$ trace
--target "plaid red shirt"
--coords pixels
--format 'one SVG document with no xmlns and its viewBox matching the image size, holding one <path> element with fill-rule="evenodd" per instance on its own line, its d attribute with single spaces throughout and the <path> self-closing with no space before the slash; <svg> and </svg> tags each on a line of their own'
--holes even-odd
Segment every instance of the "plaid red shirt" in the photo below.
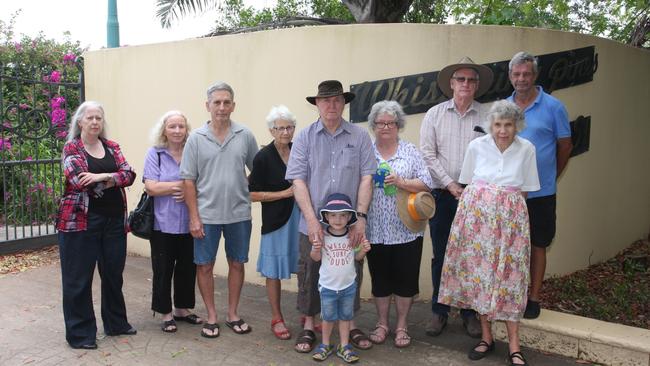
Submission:
<svg viewBox="0 0 650 366">
<path fill-rule="evenodd" d="M 100 197 L 103 193 L 105 186 L 104 182 L 93 183 L 84 187 L 80 183 L 79 174 L 88 171 L 88 165 L 82 140 L 78 137 L 64 144 L 62 161 L 65 179 L 65 189 L 59 207 L 56 226 L 59 231 L 66 232 L 82 231 L 87 229 L 87 217 L 89 201 L 89 197 Z M 101 138 L 109 153 L 114 157 L 118 170 L 112 174 L 115 186 L 120 188 L 124 209 L 125 231 L 129 231 L 126 222 L 126 195 L 123 187 L 131 186 L 137 176 L 125 159 L 118 144 L 112 141 Z"/>
</svg>

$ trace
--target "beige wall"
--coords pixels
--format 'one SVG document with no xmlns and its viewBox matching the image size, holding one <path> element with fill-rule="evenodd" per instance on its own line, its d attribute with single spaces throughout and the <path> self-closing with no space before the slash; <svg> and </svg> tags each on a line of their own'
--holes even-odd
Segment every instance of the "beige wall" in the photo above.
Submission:
<svg viewBox="0 0 650 366">
<path fill-rule="evenodd" d="M 121 143 L 126 157 L 138 172 L 142 172 L 144 152 L 150 145 L 147 139 L 149 129 L 160 115 L 171 108 L 185 111 L 194 127 L 201 125 L 208 117 L 204 107 L 206 86 L 217 80 L 226 81 L 235 88 L 237 108 L 232 118 L 251 127 L 261 145 L 271 140 L 263 119 L 273 104 L 286 104 L 298 117 L 299 129 L 317 119 L 316 109 L 305 101 L 305 96 L 314 94 L 319 81 L 333 78 L 341 80 L 345 87 L 362 82 L 438 70 L 467 54 L 479 63 L 507 60 L 519 50 L 542 54 L 595 45 L 600 65 L 593 82 L 557 91 L 553 94 L 565 102 L 571 119 L 581 115 L 591 115 L 591 151 L 572 159 L 558 187 L 558 232 L 548 257 L 548 274 L 563 274 L 608 258 L 633 241 L 648 235 L 650 227 L 650 179 L 649 153 L 650 129 L 647 113 L 650 96 L 650 52 L 632 48 L 608 40 L 558 31 L 505 27 L 398 24 L 311 27 L 254 33 L 88 52 L 85 57 L 87 99 L 101 101 L 106 108 L 110 137 Z M 253 229 L 247 280 L 263 284 L 263 279 L 255 272 L 260 234 L 260 206 L 257 202 L 253 206 Z M 421 267 L 421 297 L 429 298 L 431 294 L 430 275 L 431 244 L 427 233 Z M 402 137 L 417 144 L 422 114 L 409 116 Z M 149 253 L 148 242 L 129 236 L 129 251 L 144 255 Z M 142 189 L 142 184 L 138 182 L 129 191 L 129 202 L 132 209 Z M 219 250 L 216 272 L 223 275 L 226 271 L 223 249 Z M 365 281 L 364 296 L 369 296 L 369 281 Z M 295 289 L 297 283 L 293 280 L 286 287 Z"/>
</svg>

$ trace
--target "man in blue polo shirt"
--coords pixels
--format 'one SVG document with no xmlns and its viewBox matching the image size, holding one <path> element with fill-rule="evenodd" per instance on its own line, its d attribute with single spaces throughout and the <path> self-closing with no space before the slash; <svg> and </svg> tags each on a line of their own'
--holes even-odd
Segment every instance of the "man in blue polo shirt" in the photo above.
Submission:
<svg viewBox="0 0 650 366">
<path fill-rule="evenodd" d="M 556 182 L 566 166 L 572 149 L 570 126 L 566 109 L 560 100 L 544 92 L 541 86 L 534 85 L 538 74 L 537 59 L 529 53 L 519 52 L 513 56 L 509 64 L 509 77 L 515 92 L 507 99 L 516 103 L 525 113 L 526 128 L 519 135 L 535 144 L 538 171 L 541 187 L 539 191 L 529 193 L 527 200 L 530 223 L 531 247 L 530 276 L 531 288 L 524 318 L 533 319 L 538 317 L 540 313 L 539 297 L 546 266 L 546 249 L 551 243 L 555 235 L 556 227 Z"/>
</svg>

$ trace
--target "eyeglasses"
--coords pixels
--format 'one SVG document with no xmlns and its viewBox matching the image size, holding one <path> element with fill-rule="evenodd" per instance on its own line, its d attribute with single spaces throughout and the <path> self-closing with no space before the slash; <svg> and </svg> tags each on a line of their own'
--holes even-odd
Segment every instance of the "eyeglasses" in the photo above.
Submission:
<svg viewBox="0 0 650 366">
<path fill-rule="evenodd" d="M 391 129 L 395 128 L 397 126 L 397 122 L 393 121 L 391 122 L 376 122 L 375 125 L 378 129 L 387 129 L 385 128 Z"/>
<path fill-rule="evenodd" d="M 290 133 L 294 131 L 295 127 L 296 126 L 288 126 L 284 127 L 272 127 L 273 130 L 277 132 L 283 133 L 284 132 Z"/>
<path fill-rule="evenodd" d="M 453 77 L 451 78 L 462 84 L 463 83 L 467 82 L 466 81 L 471 84 L 477 83 L 480 80 L 477 78 L 459 77 Z"/>
</svg>

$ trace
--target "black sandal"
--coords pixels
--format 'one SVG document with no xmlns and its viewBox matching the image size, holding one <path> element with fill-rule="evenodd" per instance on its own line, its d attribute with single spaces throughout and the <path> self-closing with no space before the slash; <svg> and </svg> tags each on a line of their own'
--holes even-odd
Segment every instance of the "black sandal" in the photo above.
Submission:
<svg viewBox="0 0 650 366">
<path fill-rule="evenodd" d="M 166 321 L 163 321 L 161 328 L 162 331 L 166 333 L 175 333 L 177 330 L 177 325 L 174 319 Z"/>
<path fill-rule="evenodd" d="M 218 323 L 204 323 L 202 328 L 201 335 L 202 337 L 209 338 L 216 338 L 220 335 L 219 328 L 220 330 Z M 207 330 L 213 333 L 209 334 L 205 331 Z M 216 334 L 214 331 L 217 330 Z"/>
<path fill-rule="evenodd" d="M 527 361 L 523 355 L 520 351 L 516 351 L 518 352 L 514 352 L 509 355 L 510 359 L 510 365 L 513 366 L 528 366 L 528 365 Z M 524 362 L 522 363 L 515 363 L 514 361 L 515 359 L 519 359 L 520 360 Z"/>
<path fill-rule="evenodd" d="M 316 336 L 313 330 L 306 329 L 299 333 L 295 343 L 295 346 L 302 344 L 307 344 L 309 347 L 303 350 L 299 349 L 296 347 L 295 350 L 300 353 L 307 353 L 311 352 L 313 348 L 316 341 Z"/>
<path fill-rule="evenodd" d="M 178 321 L 182 321 L 195 325 L 202 324 L 203 320 L 198 316 L 195 314 L 191 313 L 185 316 L 177 316 L 175 315 L 173 316 L 174 320 Z"/>
<path fill-rule="evenodd" d="M 468 358 L 472 360 L 479 360 L 487 356 L 487 355 L 495 350 L 495 341 L 493 340 L 491 344 L 489 344 L 482 340 L 477 344 L 470 350 L 468 354 Z M 486 347 L 486 351 L 481 351 L 475 350 L 478 348 L 483 346 Z"/>
</svg>

